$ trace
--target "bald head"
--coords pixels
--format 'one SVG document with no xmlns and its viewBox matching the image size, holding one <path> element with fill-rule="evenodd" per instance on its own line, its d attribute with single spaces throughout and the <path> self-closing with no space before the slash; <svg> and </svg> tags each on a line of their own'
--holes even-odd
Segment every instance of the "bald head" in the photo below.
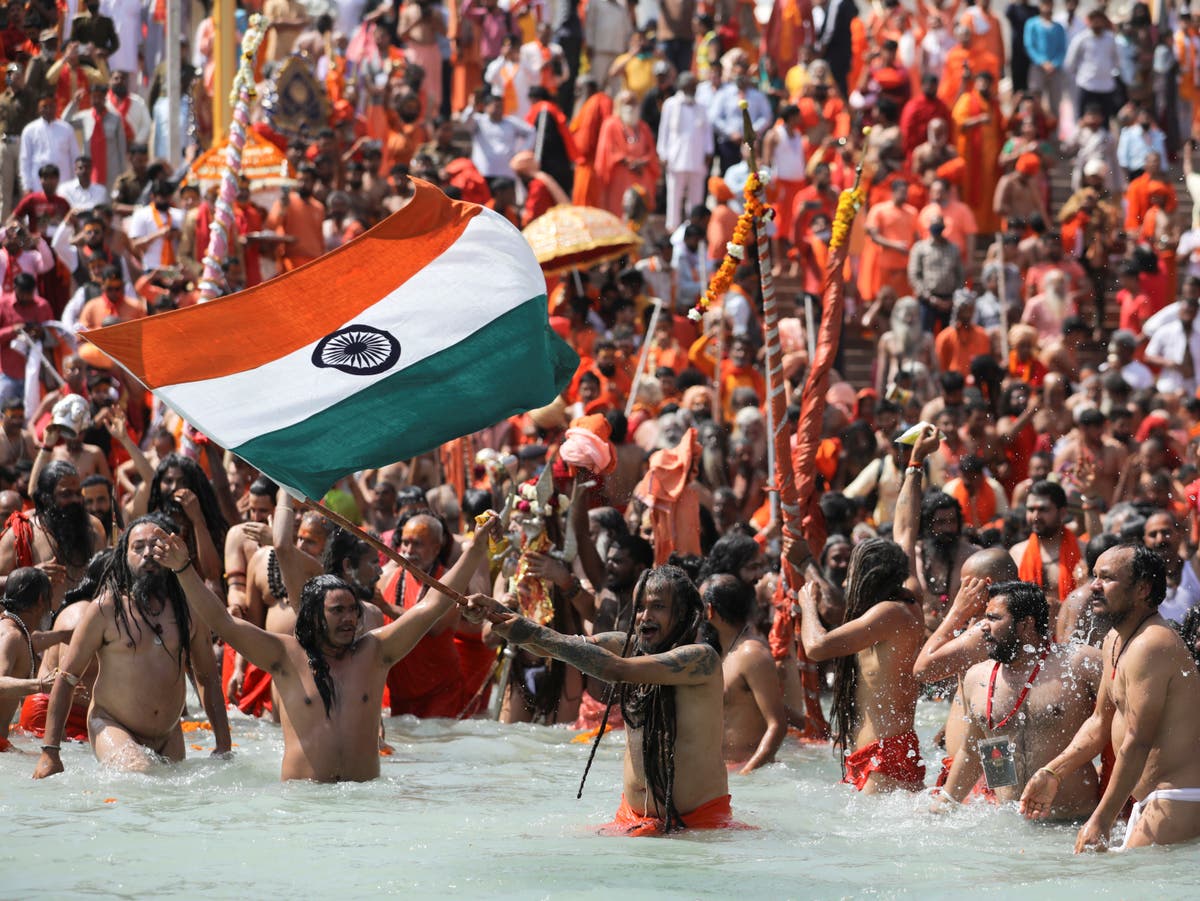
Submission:
<svg viewBox="0 0 1200 901">
<path fill-rule="evenodd" d="M 442 524 L 437 518 L 428 514 L 417 514 L 410 518 L 404 525 L 399 547 L 400 553 L 407 557 L 425 571 L 431 571 L 441 552 L 444 535 Z"/>
<path fill-rule="evenodd" d="M 1018 568 L 1010 553 L 1003 548 L 995 547 L 980 550 L 971 555 L 962 565 L 960 574 L 962 579 L 973 578 L 990 580 L 994 584 L 1016 580 L 1018 576 Z"/>
</svg>

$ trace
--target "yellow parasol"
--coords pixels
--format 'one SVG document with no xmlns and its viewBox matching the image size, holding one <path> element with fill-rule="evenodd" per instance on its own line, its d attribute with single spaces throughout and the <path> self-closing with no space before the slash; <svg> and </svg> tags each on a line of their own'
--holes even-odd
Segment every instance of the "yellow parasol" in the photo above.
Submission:
<svg viewBox="0 0 1200 901">
<path fill-rule="evenodd" d="M 249 180 L 252 199 L 259 204 L 266 204 L 273 201 L 282 187 L 296 185 L 296 178 L 283 153 L 274 145 L 252 130 L 247 130 L 242 154 L 241 174 Z M 219 186 L 226 164 L 227 141 L 222 141 L 202 154 L 194 161 L 183 183 L 199 185 L 201 192 L 212 186 Z"/>
<path fill-rule="evenodd" d="M 548 275 L 572 269 L 589 267 L 637 251 L 640 246 L 640 238 L 616 216 L 599 208 L 563 204 L 552 208 L 528 225 L 523 232 L 544 272 Z"/>
</svg>

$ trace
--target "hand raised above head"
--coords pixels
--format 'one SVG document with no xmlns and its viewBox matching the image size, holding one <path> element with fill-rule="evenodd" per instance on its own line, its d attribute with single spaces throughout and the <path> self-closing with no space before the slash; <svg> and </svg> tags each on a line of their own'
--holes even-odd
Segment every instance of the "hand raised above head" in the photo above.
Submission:
<svg viewBox="0 0 1200 901">
<path fill-rule="evenodd" d="M 191 558 L 186 545 L 178 535 L 167 535 L 156 538 L 151 553 L 152 558 L 160 564 L 174 571 L 180 571 L 188 565 Z"/>
</svg>

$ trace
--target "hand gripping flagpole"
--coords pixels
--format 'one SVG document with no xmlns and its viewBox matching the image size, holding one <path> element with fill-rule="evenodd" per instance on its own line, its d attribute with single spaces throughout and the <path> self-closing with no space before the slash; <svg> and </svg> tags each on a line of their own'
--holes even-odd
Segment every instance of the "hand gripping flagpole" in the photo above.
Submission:
<svg viewBox="0 0 1200 901">
<path fill-rule="evenodd" d="M 226 146 L 226 164 L 223 170 L 214 218 L 210 228 L 210 239 L 203 261 L 203 272 L 199 284 L 202 303 L 223 294 L 224 278 L 222 264 L 227 257 L 236 232 L 234 210 L 251 103 L 255 96 L 254 61 L 269 24 L 265 16 L 255 14 L 251 18 L 243 40 L 240 61 L 231 92 L 232 120 Z"/>
</svg>

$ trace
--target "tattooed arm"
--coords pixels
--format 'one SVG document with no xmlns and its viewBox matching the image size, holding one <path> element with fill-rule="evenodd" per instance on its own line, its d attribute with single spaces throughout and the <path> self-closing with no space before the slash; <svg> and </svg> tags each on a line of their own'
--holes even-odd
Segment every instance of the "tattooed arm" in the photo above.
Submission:
<svg viewBox="0 0 1200 901">
<path fill-rule="evenodd" d="M 720 660 L 715 650 L 706 645 L 686 645 L 660 654 L 624 658 L 602 646 L 615 646 L 616 639 L 625 640 L 621 633 L 609 633 L 592 639 L 582 636 L 566 636 L 513 613 L 490 599 L 474 595 L 469 602 L 476 610 L 484 610 L 495 633 L 540 655 L 554 657 L 606 682 L 622 682 L 648 684 L 700 685 L 713 678 L 721 678 Z"/>
</svg>

